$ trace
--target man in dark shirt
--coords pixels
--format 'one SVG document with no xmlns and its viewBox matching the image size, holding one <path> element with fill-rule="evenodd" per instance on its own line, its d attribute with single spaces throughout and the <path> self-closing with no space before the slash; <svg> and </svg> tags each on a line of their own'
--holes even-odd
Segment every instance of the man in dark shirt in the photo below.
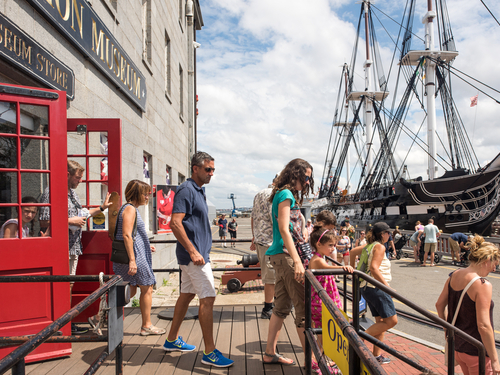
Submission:
<svg viewBox="0 0 500 375">
<path fill-rule="evenodd" d="M 227 233 L 227 225 L 228 223 L 226 218 L 225 220 L 225 216 L 223 213 L 218 221 L 219 229 L 219 235 L 221 242 L 222 240 L 226 241 Z M 223 247 L 227 247 L 225 241 L 223 244 Z"/>
<path fill-rule="evenodd" d="M 232 240 L 237 238 L 237 233 L 238 225 L 235 218 L 233 218 L 231 222 L 228 225 L 228 229 L 230 234 L 231 240 L 231 247 L 235 247 L 236 242 L 235 242 Z"/>
<path fill-rule="evenodd" d="M 202 331 L 205 348 L 201 362 L 205 364 L 220 367 L 230 367 L 234 361 L 223 356 L 215 347 L 213 335 L 213 309 L 216 293 L 209 255 L 212 243 L 212 238 L 205 193 L 201 186 L 209 183 L 215 171 L 214 160 L 208 153 L 198 152 L 191 159 L 192 176 L 187 181 L 177 188 L 170 225 L 174 235 L 178 241 L 176 249 L 177 260 L 182 271 L 180 295 L 176 303 L 171 327 L 163 348 L 166 352 L 175 351 L 187 352 L 192 351 L 197 347 L 186 343 L 177 335 L 190 303 L 197 294 L 199 299 L 199 321 Z"/>
</svg>

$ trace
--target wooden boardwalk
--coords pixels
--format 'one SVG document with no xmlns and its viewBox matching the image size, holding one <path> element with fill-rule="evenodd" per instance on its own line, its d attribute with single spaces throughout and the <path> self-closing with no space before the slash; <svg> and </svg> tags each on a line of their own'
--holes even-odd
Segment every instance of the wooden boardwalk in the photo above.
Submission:
<svg viewBox="0 0 500 375">
<path fill-rule="evenodd" d="M 139 308 L 125 308 L 123 352 L 124 362 L 124 375 L 141 374 L 173 374 L 177 375 L 192 374 L 240 374 L 301 375 L 306 372 L 300 367 L 304 365 L 304 356 L 293 320 L 292 314 L 286 319 L 278 341 L 278 352 L 296 361 L 296 366 L 264 365 L 261 357 L 266 345 L 269 320 L 260 319 L 262 305 L 246 305 L 242 306 L 214 306 L 214 335 L 216 346 L 222 353 L 235 361 L 233 367 L 222 369 L 203 365 L 201 361 L 203 346 L 201 329 L 197 320 L 185 320 L 181 327 L 180 334 L 186 342 L 198 346 L 195 351 L 188 353 L 166 353 L 162 348 L 166 336 L 140 336 L 141 317 Z M 73 345 L 73 353 L 70 357 L 26 365 L 26 373 L 31 375 L 54 374 L 83 374 L 106 347 L 105 343 L 77 343 Z M 98 371 L 97 374 L 115 375 L 114 353 L 112 353 Z M 157 319 L 157 314 L 166 307 L 153 308 L 152 315 L 153 324 L 168 331 L 171 320 Z"/>
</svg>

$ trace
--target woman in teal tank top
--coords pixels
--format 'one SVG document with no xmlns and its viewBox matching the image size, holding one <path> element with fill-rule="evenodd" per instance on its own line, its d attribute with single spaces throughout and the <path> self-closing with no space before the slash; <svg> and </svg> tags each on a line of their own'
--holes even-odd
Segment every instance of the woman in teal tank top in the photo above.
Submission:
<svg viewBox="0 0 500 375">
<path fill-rule="evenodd" d="M 292 302 L 295 309 L 295 323 L 302 347 L 305 352 L 304 319 L 305 321 L 304 285 L 305 269 L 297 251 L 293 237 L 302 239 L 301 225 L 296 225 L 298 219 L 300 223 L 300 210 L 297 204 L 301 204 L 304 197 L 314 190 L 313 167 L 307 161 L 300 159 L 294 159 L 288 163 L 286 167 L 275 180 L 273 191 L 270 199 L 272 203 L 273 243 L 266 252 L 275 271 L 275 304 L 269 324 L 267 347 L 264 356 L 264 362 L 286 365 L 293 365 L 294 361 L 276 353 L 276 346 L 279 334 L 284 320 L 292 310 Z"/>
</svg>

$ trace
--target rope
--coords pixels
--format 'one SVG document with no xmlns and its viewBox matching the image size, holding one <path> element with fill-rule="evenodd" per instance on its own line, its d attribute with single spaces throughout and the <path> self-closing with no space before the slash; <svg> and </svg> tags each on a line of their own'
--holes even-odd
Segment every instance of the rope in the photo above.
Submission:
<svg viewBox="0 0 500 375">
<path fill-rule="evenodd" d="M 101 296 L 100 302 L 99 311 L 97 315 L 99 318 L 99 320 L 97 324 L 93 330 L 94 333 L 98 335 L 102 335 L 102 332 L 101 327 L 104 327 L 107 321 L 107 315 L 109 308 L 108 309 L 107 298 L 107 293 L 106 293 Z M 105 282 L 104 281 L 104 274 L 105 273 L 101 272 L 99 274 L 99 278 L 100 286 L 103 286 Z"/>
</svg>

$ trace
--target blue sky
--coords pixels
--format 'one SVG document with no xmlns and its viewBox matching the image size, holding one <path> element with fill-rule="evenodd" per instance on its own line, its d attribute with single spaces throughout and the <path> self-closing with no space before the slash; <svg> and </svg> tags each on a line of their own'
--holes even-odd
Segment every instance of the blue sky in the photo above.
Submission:
<svg viewBox="0 0 500 375">
<path fill-rule="evenodd" d="M 255 194 L 269 184 L 274 176 L 292 159 L 298 157 L 306 159 L 313 165 L 316 187 L 320 185 L 342 67 L 351 58 L 360 7 L 355 1 L 337 0 L 202 0 L 201 5 L 205 26 L 196 35 L 201 47 L 197 49 L 198 131 L 198 149 L 208 152 L 215 158 L 216 174 L 206 189 L 208 197 L 218 208 L 229 208 L 231 204 L 227 194 L 236 193 L 238 206 L 250 206 Z M 500 88 L 500 66 L 495 58 L 500 48 L 500 29 L 479 0 L 449 0 L 448 8 L 457 48 L 461 52 L 454 66 L 495 87 Z M 500 113 L 500 106 L 480 94 L 478 107 L 470 108 L 469 98 L 478 91 L 458 82 L 454 87 L 455 100 L 471 137 L 481 165 L 495 156 L 499 150 L 498 143 L 500 128 L 495 122 Z M 395 39 L 398 27 L 380 12 L 382 11 L 400 22 L 402 1 L 385 0 L 373 3 L 381 10 L 375 12 Z M 425 175 L 426 153 L 415 149 L 407 163 L 412 176 Z M 385 68 L 389 68 L 392 44 L 386 32 L 376 23 Z M 500 17 L 500 3 L 492 0 L 484 0 L 496 17 Z M 425 0 L 417 8 L 415 19 L 420 20 L 425 12 Z M 396 156 L 403 159 L 408 149 L 402 140 Z M 414 27 L 414 32 L 422 28 L 421 24 Z M 415 41 L 414 48 L 424 49 Z M 413 126 L 417 127 L 419 122 L 416 117 Z M 363 77 L 362 68 L 356 74 Z M 425 131 L 421 135 L 425 140 Z M 489 57 L 487 51 L 493 52 Z"/>
</svg>

